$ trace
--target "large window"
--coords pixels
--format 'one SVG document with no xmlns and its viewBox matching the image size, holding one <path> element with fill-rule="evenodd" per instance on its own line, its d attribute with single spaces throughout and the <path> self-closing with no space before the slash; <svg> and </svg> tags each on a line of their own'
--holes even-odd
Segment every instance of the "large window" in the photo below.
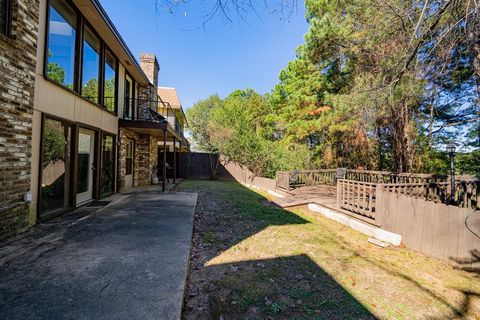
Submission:
<svg viewBox="0 0 480 320">
<path fill-rule="evenodd" d="M 101 105 L 110 112 L 116 112 L 117 59 L 107 46 L 96 34 L 82 15 L 71 5 L 65 0 L 50 0 L 47 44 L 45 53 L 46 57 L 45 74 L 47 78 L 76 92 L 93 103 Z M 1 9 L 9 0 L 0 0 Z M 84 31 L 77 33 L 77 29 Z"/>
<path fill-rule="evenodd" d="M 102 149 L 101 156 L 100 184 L 100 196 L 105 196 L 113 193 L 114 179 L 114 137 L 109 135 L 104 134 L 102 138 L 102 142 L 101 149 Z"/>
<path fill-rule="evenodd" d="M 100 41 L 88 26 L 85 26 L 84 31 L 83 51 L 82 68 L 82 87 L 81 92 L 82 96 L 95 103 L 99 103 L 99 74 L 101 45 Z"/>
<path fill-rule="evenodd" d="M 46 118 L 44 122 L 43 133 L 42 175 L 41 196 L 40 210 L 41 214 L 49 213 L 56 210 L 66 208 L 70 206 L 69 196 L 70 192 L 71 152 L 72 127 L 59 121 Z"/>
<path fill-rule="evenodd" d="M 115 91 L 116 83 L 116 78 L 117 62 L 115 56 L 107 49 L 105 52 L 104 77 L 104 100 L 103 104 L 110 112 L 115 112 L 116 90 Z"/>
<path fill-rule="evenodd" d="M 6 35 L 6 36 L 10 36 L 11 22 L 11 0 L 0 0 L 0 33 Z"/>
<path fill-rule="evenodd" d="M 127 119 L 132 119 L 133 117 L 133 101 L 134 101 L 133 97 L 134 91 L 133 92 L 134 88 L 132 81 L 132 79 L 127 75 L 126 74 L 125 81 L 125 93 L 124 114 L 124 118 Z"/>
<path fill-rule="evenodd" d="M 75 49 L 77 17 L 75 11 L 65 1 L 57 0 L 51 0 L 49 11 L 49 27 L 47 51 L 47 76 L 51 79 L 71 89 L 74 89 L 75 62 Z"/>
</svg>

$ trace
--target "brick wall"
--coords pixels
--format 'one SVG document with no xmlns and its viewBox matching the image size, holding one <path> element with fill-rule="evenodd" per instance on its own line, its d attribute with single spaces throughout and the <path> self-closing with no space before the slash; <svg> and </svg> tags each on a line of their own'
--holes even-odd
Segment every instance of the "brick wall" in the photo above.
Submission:
<svg viewBox="0 0 480 320">
<path fill-rule="evenodd" d="M 30 190 L 32 121 L 34 98 L 34 90 L 38 26 L 39 0 L 19 0 L 13 1 L 12 24 L 12 36 L 8 38 L 0 34 L 0 239 L 6 239 L 26 229 L 32 220 L 29 216 L 29 207 L 23 200 L 23 195 Z"/>
<path fill-rule="evenodd" d="M 158 83 L 159 65 L 155 55 L 153 54 L 146 53 L 142 53 L 140 56 L 140 64 L 142 69 L 151 83 L 154 86 L 155 90 L 158 86 Z"/>
<path fill-rule="evenodd" d="M 150 135 L 140 135 L 139 139 L 136 145 L 136 152 L 137 156 L 136 157 L 138 169 L 137 168 L 138 185 L 141 186 L 149 185 L 151 181 L 151 170 L 149 161 L 150 147 Z"/>
<path fill-rule="evenodd" d="M 121 143 L 119 152 L 120 152 L 119 168 L 118 172 L 119 178 L 119 189 L 124 191 L 125 187 L 126 159 L 125 159 L 127 138 L 135 141 L 134 162 L 133 187 L 150 185 L 152 180 L 152 175 L 157 164 L 158 141 L 156 138 L 149 135 L 141 135 L 127 129 L 121 128 L 120 131 L 120 135 Z"/>
</svg>

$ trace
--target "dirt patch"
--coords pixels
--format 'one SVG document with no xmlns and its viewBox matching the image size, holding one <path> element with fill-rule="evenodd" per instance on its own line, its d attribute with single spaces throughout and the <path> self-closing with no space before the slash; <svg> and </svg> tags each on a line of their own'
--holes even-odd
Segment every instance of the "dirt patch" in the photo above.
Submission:
<svg viewBox="0 0 480 320">
<path fill-rule="evenodd" d="M 199 197 L 194 229 L 193 244 L 183 315 L 183 319 L 422 319 L 480 319 L 480 286 L 479 275 L 454 269 L 438 260 L 429 258 L 405 248 L 380 248 L 368 243 L 368 238 L 344 226 L 310 212 L 306 208 L 282 209 L 272 205 L 266 194 L 261 194 L 232 182 L 204 181 L 185 181 L 178 187 L 178 191 L 194 191 L 199 193 Z"/>
</svg>

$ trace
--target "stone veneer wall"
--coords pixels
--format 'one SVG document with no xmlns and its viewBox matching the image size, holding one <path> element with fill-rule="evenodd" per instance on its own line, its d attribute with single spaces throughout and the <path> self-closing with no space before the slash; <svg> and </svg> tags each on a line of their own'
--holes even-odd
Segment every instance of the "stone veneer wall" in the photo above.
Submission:
<svg viewBox="0 0 480 320">
<path fill-rule="evenodd" d="M 137 153 L 136 160 L 137 160 L 136 167 L 138 167 L 137 171 L 138 183 L 139 186 L 149 185 L 151 181 L 151 172 L 149 160 L 150 144 L 150 135 L 140 135 L 140 137 L 136 144 L 136 155 Z"/>
<path fill-rule="evenodd" d="M 122 128 L 120 131 L 120 136 L 121 142 L 119 154 L 119 168 L 118 172 L 119 176 L 119 190 L 125 190 L 125 184 L 126 162 L 125 158 L 126 150 L 126 139 L 130 139 L 135 140 L 134 163 L 133 187 L 150 185 L 152 180 L 152 175 L 157 164 L 158 141 L 154 136 L 138 134 L 130 130 Z"/>
<path fill-rule="evenodd" d="M 150 137 L 150 141 L 149 160 L 149 164 L 151 169 L 152 177 L 153 179 L 153 175 L 156 174 L 157 170 L 158 158 L 158 142 L 159 140 L 155 137 Z"/>
<path fill-rule="evenodd" d="M 0 240 L 16 235 L 35 223 L 35 218 L 29 214 L 29 205 L 23 200 L 24 194 L 30 191 L 32 122 L 34 96 L 37 40 L 38 36 L 39 0 L 19 0 L 13 1 L 11 38 L 0 34 Z"/>
</svg>

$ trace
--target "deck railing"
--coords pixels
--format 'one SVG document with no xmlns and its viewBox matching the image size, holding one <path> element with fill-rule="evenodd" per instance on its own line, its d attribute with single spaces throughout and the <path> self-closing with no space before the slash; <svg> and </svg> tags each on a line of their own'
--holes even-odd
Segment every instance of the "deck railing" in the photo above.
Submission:
<svg viewBox="0 0 480 320">
<path fill-rule="evenodd" d="M 421 183 L 444 182 L 448 182 L 448 176 L 431 174 L 399 173 L 400 174 L 384 171 L 376 171 L 354 170 L 348 169 L 345 178 L 347 180 L 372 183 L 392 183 L 396 184 L 401 183 Z M 304 170 L 282 171 L 277 172 L 277 187 L 289 191 L 293 189 L 305 186 L 324 185 L 335 185 L 336 169 L 320 169 L 318 170 Z"/>
<path fill-rule="evenodd" d="M 356 213 L 371 219 L 375 220 L 376 207 L 375 203 L 377 198 L 377 184 L 376 183 L 347 180 L 337 180 L 337 203 L 340 208 Z"/>
<path fill-rule="evenodd" d="M 284 189 L 282 190 L 290 191 L 296 188 L 305 186 L 326 185 L 335 185 L 335 177 L 336 169 L 320 169 L 320 170 L 278 171 L 276 175 L 277 188 Z"/>
<path fill-rule="evenodd" d="M 462 208 L 467 208 L 480 210 L 480 180 L 471 179 L 456 181 L 454 198 L 451 194 L 450 182 L 409 183 L 376 183 L 347 180 L 337 180 L 337 202 L 339 207 L 367 218 L 371 219 L 374 224 L 381 225 L 381 220 L 378 213 L 389 206 L 386 200 L 385 193 L 401 195 L 433 202 L 453 205 Z"/>
</svg>

